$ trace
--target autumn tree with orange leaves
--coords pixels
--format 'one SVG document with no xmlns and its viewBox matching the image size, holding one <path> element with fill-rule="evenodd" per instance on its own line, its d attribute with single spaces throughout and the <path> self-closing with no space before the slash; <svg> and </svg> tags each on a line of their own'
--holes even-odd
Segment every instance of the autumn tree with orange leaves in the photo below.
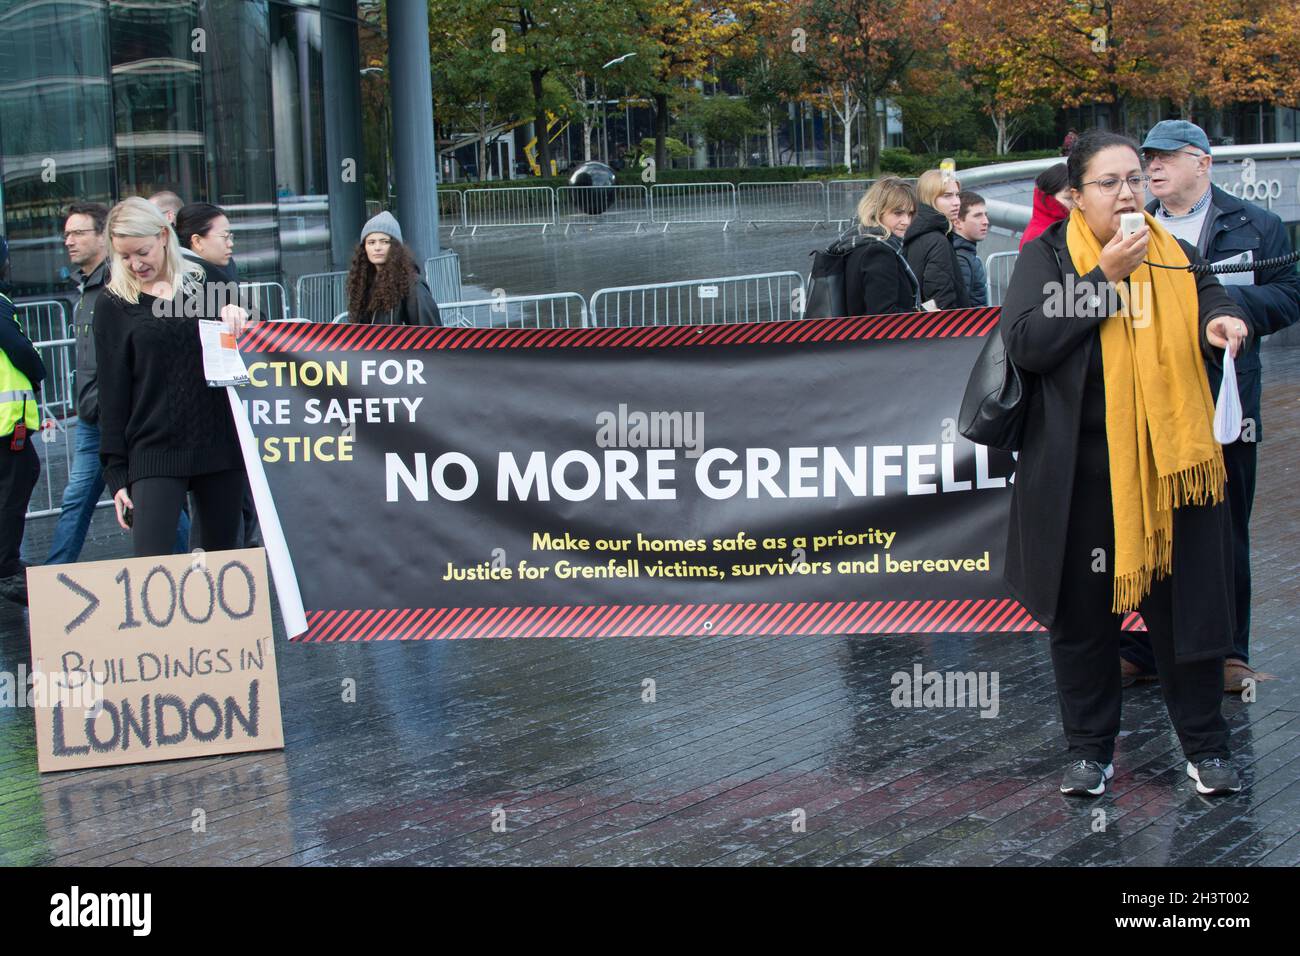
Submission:
<svg viewBox="0 0 1300 956">
<path fill-rule="evenodd" d="M 1238 102 L 1300 102 L 1300 80 L 1295 69 L 1300 49 L 1300 6 L 1250 0 L 1105 0 L 1099 2 L 1056 0 L 953 0 L 946 10 L 943 27 L 953 62 L 983 98 L 996 126 L 1032 102 L 1048 102 L 1059 108 L 1099 103 L 1110 104 L 1110 126 L 1123 129 L 1126 105 L 1130 99 L 1172 101 L 1190 119 L 1196 98 L 1218 107 Z"/>
<path fill-rule="evenodd" d="M 740 54 L 750 49 L 750 30 L 763 5 L 755 0 L 719 2 L 712 0 L 638 0 L 636 19 L 638 34 L 653 48 L 649 54 L 651 75 L 645 92 L 649 94 L 655 113 L 655 162 L 658 169 L 667 168 L 668 160 L 666 143 L 669 120 L 669 99 L 687 82 L 714 76 L 713 64 L 717 58 Z"/>
<path fill-rule="evenodd" d="M 855 99 L 867 113 L 867 168 L 877 170 L 882 138 L 882 103 L 900 90 L 900 83 L 921 52 L 942 42 L 938 21 L 946 0 L 797 0 L 794 21 L 807 30 L 807 50 L 829 95 L 839 97 L 847 110 Z"/>
</svg>

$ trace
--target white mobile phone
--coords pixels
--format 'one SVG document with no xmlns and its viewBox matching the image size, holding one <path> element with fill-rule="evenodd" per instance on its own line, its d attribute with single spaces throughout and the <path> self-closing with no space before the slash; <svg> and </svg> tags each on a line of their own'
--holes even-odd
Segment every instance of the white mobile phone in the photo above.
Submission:
<svg viewBox="0 0 1300 956">
<path fill-rule="evenodd" d="M 1145 224 L 1145 216 L 1141 213 L 1135 212 L 1121 214 L 1120 230 L 1123 236 L 1127 237 L 1132 235 L 1139 231 Z"/>
</svg>

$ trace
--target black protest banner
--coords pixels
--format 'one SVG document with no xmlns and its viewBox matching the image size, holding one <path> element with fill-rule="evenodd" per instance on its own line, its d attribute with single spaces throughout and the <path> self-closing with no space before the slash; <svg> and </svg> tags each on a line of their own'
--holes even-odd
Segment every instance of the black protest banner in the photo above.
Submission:
<svg viewBox="0 0 1300 956">
<path fill-rule="evenodd" d="M 1013 457 L 965 441 L 954 422 L 968 373 L 999 311 L 977 309 L 910 315 L 747 325 L 558 330 L 426 329 L 387 326 L 265 324 L 240 340 L 253 385 L 240 391 L 254 434 L 244 452 L 260 459 L 301 591 L 306 640 L 625 635 L 1035 630 L 1038 626 L 1008 597 L 1001 580 Z"/>
</svg>

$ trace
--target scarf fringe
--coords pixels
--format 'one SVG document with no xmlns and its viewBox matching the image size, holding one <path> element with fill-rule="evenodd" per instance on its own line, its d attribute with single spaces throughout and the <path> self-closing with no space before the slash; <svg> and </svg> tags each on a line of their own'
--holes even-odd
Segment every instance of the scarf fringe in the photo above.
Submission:
<svg viewBox="0 0 1300 956">
<path fill-rule="evenodd" d="M 1158 528 L 1150 535 L 1144 537 L 1144 561 L 1138 569 L 1114 577 L 1112 612 L 1125 613 L 1137 610 L 1141 600 L 1149 594 L 1152 582 L 1166 577 L 1172 570 L 1172 516 L 1165 518 L 1168 526 Z M 1209 460 L 1193 465 L 1179 472 L 1159 478 L 1159 509 L 1166 513 L 1177 507 L 1222 502 L 1227 473 L 1220 455 Z"/>
<path fill-rule="evenodd" d="M 1215 454 L 1212 458 L 1195 464 L 1172 474 L 1158 477 L 1158 510 L 1166 512 L 1184 505 L 1218 504 L 1222 501 L 1224 486 L 1226 482 L 1226 471 L 1221 454 Z"/>
<path fill-rule="evenodd" d="M 1145 555 L 1142 566 L 1126 574 L 1114 576 L 1112 612 L 1119 614 L 1137 610 L 1141 600 L 1149 594 L 1153 580 L 1165 579 L 1172 571 L 1173 544 L 1171 531 L 1161 527 L 1152 535 L 1144 539 Z"/>
<path fill-rule="evenodd" d="M 1143 568 L 1121 576 L 1115 575 L 1112 613 L 1123 614 L 1137 610 L 1142 599 L 1149 593 L 1152 581 L 1152 575 L 1149 569 Z"/>
</svg>

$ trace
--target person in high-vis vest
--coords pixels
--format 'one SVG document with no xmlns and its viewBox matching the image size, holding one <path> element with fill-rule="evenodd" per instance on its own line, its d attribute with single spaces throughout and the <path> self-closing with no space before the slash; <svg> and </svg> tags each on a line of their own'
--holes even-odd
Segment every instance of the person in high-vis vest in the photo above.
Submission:
<svg viewBox="0 0 1300 956">
<path fill-rule="evenodd" d="M 39 354 L 18 323 L 15 304 L 0 291 L 0 596 L 27 605 L 25 566 L 19 557 L 24 530 L 27 506 L 40 473 L 40 460 L 33 444 L 40 422 L 37 391 L 47 372 Z M 0 284 L 8 284 L 8 248 L 5 240 L 0 237 Z"/>
</svg>

